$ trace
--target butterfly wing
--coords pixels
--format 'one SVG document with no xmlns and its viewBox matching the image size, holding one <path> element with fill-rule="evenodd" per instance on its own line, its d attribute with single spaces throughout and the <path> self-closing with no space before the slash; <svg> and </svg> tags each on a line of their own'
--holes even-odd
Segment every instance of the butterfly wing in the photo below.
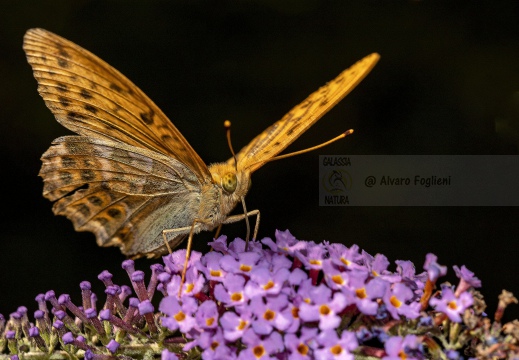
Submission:
<svg viewBox="0 0 519 360">
<path fill-rule="evenodd" d="M 113 141 L 96 139 L 82 136 L 65 136 L 55 140 L 52 145 L 42 156 L 43 163 L 40 174 L 44 180 L 44 195 L 55 203 L 53 207 L 54 214 L 66 216 L 73 222 L 76 231 L 91 231 L 96 235 L 98 246 L 119 246 L 124 254 L 135 257 L 145 254 L 153 256 L 161 253 L 164 246 L 162 235 L 162 229 L 190 226 L 199 210 L 201 186 L 196 176 L 186 165 L 175 159 L 149 150 Z M 184 239 L 184 233 L 169 242 L 173 248 Z"/>
<path fill-rule="evenodd" d="M 343 98 L 354 89 L 357 84 L 368 74 L 380 58 L 376 52 L 367 56 L 344 71 L 331 81 L 307 97 L 303 102 L 296 106 L 281 119 L 269 127 L 254 139 L 237 154 L 238 169 L 249 169 L 252 173 L 267 161 L 281 152 L 333 107 Z M 229 162 L 234 163 L 232 157 Z"/>
<path fill-rule="evenodd" d="M 154 151 L 174 158 L 187 165 L 197 176 L 201 183 L 211 177 L 207 167 L 183 136 L 159 108 L 136 86 L 117 70 L 90 52 L 63 38 L 45 30 L 36 28 L 28 30 L 25 35 L 23 47 L 38 83 L 38 90 L 48 107 L 63 126 L 80 135 L 94 138 L 120 142 Z"/>
</svg>

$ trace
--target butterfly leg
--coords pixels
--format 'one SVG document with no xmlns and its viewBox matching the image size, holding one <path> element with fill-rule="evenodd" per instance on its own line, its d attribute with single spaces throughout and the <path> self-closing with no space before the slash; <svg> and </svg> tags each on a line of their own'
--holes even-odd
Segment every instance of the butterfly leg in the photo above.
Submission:
<svg viewBox="0 0 519 360">
<path fill-rule="evenodd" d="M 256 240 L 260 222 L 260 211 L 256 209 L 248 212 L 246 214 L 242 214 L 230 216 L 224 221 L 223 220 L 222 224 L 228 224 L 244 220 L 244 219 L 252 216 L 256 216 L 256 220 L 255 227 L 253 235 L 253 240 Z"/>
<path fill-rule="evenodd" d="M 215 231 L 214 239 L 218 238 L 221 231 L 222 225 L 221 223 L 217 228 L 216 233 Z"/>
<path fill-rule="evenodd" d="M 169 243 L 167 239 L 167 235 L 173 233 L 185 234 L 188 230 L 189 232 L 186 250 L 186 254 L 183 269 L 181 276 L 181 282 L 179 288 L 179 298 L 181 295 L 183 286 L 185 282 L 185 279 L 192 246 L 192 241 L 195 230 L 199 228 L 201 223 L 202 224 L 210 223 L 202 219 L 194 219 L 191 226 L 173 229 L 166 229 L 162 231 L 162 234 L 167 247 L 171 254 Z"/>
</svg>

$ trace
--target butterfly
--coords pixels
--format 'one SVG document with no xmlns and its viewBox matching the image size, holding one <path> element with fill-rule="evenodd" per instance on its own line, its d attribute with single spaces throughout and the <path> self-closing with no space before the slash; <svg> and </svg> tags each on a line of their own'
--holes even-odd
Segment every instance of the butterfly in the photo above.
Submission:
<svg viewBox="0 0 519 360">
<path fill-rule="evenodd" d="M 189 235 L 188 250 L 194 233 L 214 229 L 222 225 L 256 216 L 255 239 L 259 222 L 259 210 L 246 211 L 244 199 L 251 185 L 251 174 L 269 161 L 282 157 L 277 155 L 295 140 L 353 89 L 372 70 L 380 56 L 374 53 L 364 58 L 312 94 L 283 117 L 260 134 L 228 161 L 207 166 L 165 114 L 135 85 L 117 70 L 93 54 L 70 41 L 43 29 L 36 28 L 26 31 L 23 47 L 38 84 L 38 91 L 58 122 L 78 135 L 58 137 L 42 156 L 42 166 L 39 174 L 44 180 L 44 196 L 54 202 L 53 211 L 56 215 L 63 215 L 70 219 L 77 231 L 89 231 L 95 234 L 98 246 L 118 246 L 125 255 L 135 258 L 142 256 L 155 257 L 165 253 L 168 245 L 173 249 Z M 228 215 L 241 202 L 244 208 L 244 214 Z"/>
</svg>

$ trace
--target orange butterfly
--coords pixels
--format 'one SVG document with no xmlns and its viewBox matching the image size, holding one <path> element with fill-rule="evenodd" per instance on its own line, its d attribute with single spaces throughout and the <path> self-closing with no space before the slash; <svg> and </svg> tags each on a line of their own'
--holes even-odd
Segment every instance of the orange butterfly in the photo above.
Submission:
<svg viewBox="0 0 519 360">
<path fill-rule="evenodd" d="M 206 165 L 168 118 L 142 91 L 118 71 L 88 51 L 69 41 L 43 29 L 31 29 L 26 32 L 23 46 L 39 86 L 38 90 L 59 123 L 79 135 L 58 137 L 42 157 L 43 164 L 39 175 L 44 179 L 44 196 L 54 202 L 53 213 L 68 217 L 73 223 L 76 230 L 94 232 L 99 246 L 118 246 L 124 254 L 134 257 L 145 255 L 151 257 L 166 253 L 166 243 L 175 248 L 189 233 L 188 252 L 193 234 L 257 215 L 255 239 L 259 221 L 259 210 L 246 212 L 244 198 L 249 189 L 251 174 L 267 162 L 282 157 L 277 155 L 295 140 L 354 88 L 370 72 L 380 57 L 375 52 L 361 60 L 319 89 L 259 135 L 227 162 Z M 244 214 L 228 216 L 240 201 L 244 207 Z"/>
</svg>

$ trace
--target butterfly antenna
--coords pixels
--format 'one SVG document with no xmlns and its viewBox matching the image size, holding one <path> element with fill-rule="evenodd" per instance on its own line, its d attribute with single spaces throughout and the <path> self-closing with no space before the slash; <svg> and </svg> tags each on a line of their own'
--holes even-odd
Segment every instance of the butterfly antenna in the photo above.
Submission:
<svg viewBox="0 0 519 360">
<path fill-rule="evenodd" d="M 233 149 L 231 141 L 231 123 L 228 119 L 224 121 L 224 126 L 226 130 L 226 134 L 228 145 L 234 159 L 236 172 L 237 170 L 237 160 L 236 155 Z M 250 226 L 247 214 L 247 211 L 244 198 L 245 197 L 241 197 L 241 201 L 243 208 L 245 216 L 246 227 L 247 229 L 246 242 L 246 246 L 245 251 L 248 251 L 248 245 L 250 234 Z"/>
<path fill-rule="evenodd" d="M 274 157 L 263 162 L 264 163 L 282 159 L 302 154 L 319 149 L 320 148 L 324 147 L 353 133 L 355 131 L 352 129 L 350 129 L 336 137 L 330 140 L 315 146 L 309 148 L 294 152 L 277 156 Z"/>
<path fill-rule="evenodd" d="M 229 148 L 234 159 L 235 164 L 235 168 L 237 171 L 237 159 L 234 151 L 232 146 L 231 137 L 231 123 L 229 120 L 225 120 L 224 122 L 224 126 L 226 130 L 226 136 Z"/>
</svg>

